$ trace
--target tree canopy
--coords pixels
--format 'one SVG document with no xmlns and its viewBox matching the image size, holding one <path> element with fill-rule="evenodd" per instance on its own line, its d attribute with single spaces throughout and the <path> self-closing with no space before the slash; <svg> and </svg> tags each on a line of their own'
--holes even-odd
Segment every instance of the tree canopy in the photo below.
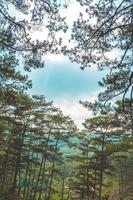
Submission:
<svg viewBox="0 0 133 200">
<path fill-rule="evenodd" d="M 133 6 L 132 1 L 128 0 L 129 1 L 123 0 L 119 1 L 113 0 L 102 1 L 78 0 L 81 6 L 85 8 L 85 13 L 80 13 L 79 18 L 74 22 L 73 26 L 71 39 L 74 43 L 74 47 L 70 49 L 68 47 L 64 47 L 63 51 L 68 54 L 71 60 L 77 62 L 81 64 L 81 69 L 84 69 L 85 67 L 89 67 L 95 64 L 97 65 L 99 70 L 108 69 L 108 73 L 106 77 L 103 78 L 103 80 L 99 82 L 100 86 L 104 87 L 106 91 L 99 95 L 99 101 L 106 102 L 115 97 L 123 94 L 123 99 L 127 96 L 132 99 L 133 88 L 132 87 L 133 78 L 132 63 L 132 59 L 133 33 L 132 29 L 133 19 Z"/>
<path fill-rule="evenodd" d="M 77 0 L 81 7 L 86 11 L 80 14 L 77 20 L 73 25 L 71 39 L 73 45 L 62 47 L 62 39 L 56 36 L 61 31 L 65 32 L 68 28 L 64 18 L 60 17 L 60 10 L 65 4 L 56 0 L 1 0 L 0 5 L 0 105 L 0 200 L 112 200 L 133 200 L 133 194 L 133 124 L 133 72 L 132 68 L 133 26 L 133 3 L 129 0 L 99 0 Z M 99 70 L 107 69 L 107 74 L 98 84 L 106 89 L 98 95 L 98 100 L 94 102 L 80 101 L 81 105 L 89 110 L 93 111 L 93 115 L 84 120 L 83 125 L 83 130 L 78 130 L 70 116 L 65 116 L 60 109 L 54 106 L 53 102 L 47 100 L 44 95 L 30 94 L 27 92 L 32 86 L 32 80 L 29 80 L 27 73 L 23 73 L 23 69 L 30 72 L 32 68 L 36 69 L 44 66 L 44 59 L 41 58 L 48 53 L 58 53 L 62 51 L 63 55 L 68 55 L 71 60 L 80 64 L 82 70 L 87 67 L 97 65 Z M 43 30 L 44 36 L 42 39 L 34 39 L 34 32 Z M 113 99 L 117 97 L 117 102 Z"/>
</svg>

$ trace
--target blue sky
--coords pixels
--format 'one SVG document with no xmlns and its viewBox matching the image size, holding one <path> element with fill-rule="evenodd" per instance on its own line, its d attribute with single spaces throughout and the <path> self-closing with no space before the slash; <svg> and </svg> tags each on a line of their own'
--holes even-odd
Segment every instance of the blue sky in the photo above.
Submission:
<svg viewBox="0 0 133 200">
<path fill-rule="evenodd" d="M 43 69 L 34 70 L 29 76 L 33 81 L 33 87 L 31 91 L 34 93 L 38 93 L 38 94 L 42 93 L 46 94 L 47 97 L 51 99 L 55 99 L 63 96 L 67 98 L 79 98 L 90 93 L 92 93 L 100 91 L 100 89 L 98 86 L 98 80 L 100 80 L 103 75 L 103 72 L 101 72 L 97 71 L 96 67 L 86 68 L 86 69 L 82 71 L 79 64 L 73 63 L 67 58 L 61 55 L 62 57 L 60 60 L 60 55 L 54 55 L 54 59 L 52 54 L 50 59 L 50 55 L 47 59 L 46 57 L 45 66 Z"/>
<path fill-rule="evenodd" d="M 84 119 L 90 116 L 89 112 L 79 104 L 79 100 L 83 100 L 94 101 L 101 89 L 98 86 L 98 81 L 104 76 L 105 72 L 100 72 L 93 66 L 82 71 L 80 69 L 80 65 L 75 63 L 71 63 L 68 58 L 62 55 L 54 55 L 50 54 L 46 56 L 44 54 L 45 66 L 43 69 L 34 70 L 29 74 L 29 78 L 32 79 L 33 84 L 33 88 L 29 92 L 33 94 L 41 94 L 45 95 L 47 100 L 53 100 L 55 106 L 60 107 L 65 115 L 69 115 L 74 121 L 79 128 L 82 128 L 82 123 Z M 74 0 L 72 0 L 67 9 L 61 9 L 60 13 L 62 17 L 66 17 L 66 22 L 70 28 L 66 34 L 61 32 L 57 33 L 57 38 L 62 36 L 63 40 L 63 44 L 67 45 L 70 37 L 71 32 L 71 28 L 74 20 L 76 20 L 80 12 L 85 14 L 84 9 L 81 5 Z M 30 33 L 32 40 L 37 39 L 42 40 L 47 38 L 47 30 L 43 28 L 41 33 L 38 29 Z M 23 14 L 15 12 L 15 16 L 17 16 L 18 20 L 23 20 L 25 16 Z M 12 15 L 14 15 L 14 11 L 12 7 L 10 11 Z M 96 18 L 92 19 L 92 23 L 96 23 L 95 19 Z M 84 15 L 84 17 L 88 18 L 88 16 Z M 29 15 L 26 19 L 28 20 Z"/>
<path fill-rule="evenodd" d="M 98 69 L 94 66 L 90 67 L 92 68 L 86 68 L 83 72 L 80 68 L 80 65 L 79 65 L 75 63 L 71 63 L 69 59 L 66 57 L 62 55 L 48 55 L 45 59 L 45 67 L 42 69 L 35 70 L 33 71 L 29 74 L 29 78 L 32 79 L 33 83 L 33 88 L 29 91 L 32 93 L 37 94 L 41 94 L 45 95 L 47 100 L 53 100 L 54 104 L 59 107 L 60 107 L 64 114 L 69 115 L 70 115 L 72 119 L 73 119 L 79 128 L 81 128 L 81 125 L 85 118 L 89 117 L 90 113 L 84 108 L 79 104 L 79 100 L 85 100 L 92 101 L 96 99 L 97 95 L 101 90 L 101 88 L 99 87 L 97 82 L 103 77 L 103 72 L 96 70 Z"/>
</svg>

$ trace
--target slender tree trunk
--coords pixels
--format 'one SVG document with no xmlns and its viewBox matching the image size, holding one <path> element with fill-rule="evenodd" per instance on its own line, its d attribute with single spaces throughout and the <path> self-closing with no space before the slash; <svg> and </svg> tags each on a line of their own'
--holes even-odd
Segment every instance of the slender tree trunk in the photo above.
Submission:
<svg viewBox="0 0 133 200">
<path fill-rule="evenodd" d="M 48 194 L 46 199 L 43 200 L 50 200 L 51 195 L 51 191 L 53 178 L 54 170 L 55 162 L 53 162 L 51 171 L 50 180 L 48 191 Z"/>
<path fill-rule="evenodd" d="M 62 183 L 62 187 L 61 196 L 61 200 L 64 200 L 64 191 L 65 179 L 63 177 Z"/>
<path fill-rule="evenodd" d="M 51 170 L 49 170 L 49 175 L 47 179 L 47 189 L 45 190 L 44 199 L 45 200 L 47 200 L 48 190 L 50 179 L 51 174 Z"/>
<path fill-rule="evenodd" d="M 93 200 L 95 200 L 96 188 L 96 183 L 97 173 L 96 175 L 97 171 L 95 169 L 94 176 L 94 187 L 93 196 Z"/>
<path fill-rule="evenodd" d="M 38 187 L 38 185 L 39 183 L 42 170 L 45 157 L 45 155 L 43 154 L 40 166 L 39 171 L 37 178 L 37 179 L 34 192 L 33 196 L 33 200 L 36 200 L 36 195 Z"/>
<path fill-rule="evenodd" d="M 28 200 L 29 199 L 29 193 L 32 196 L 32 189 L 31 189 L 33 187 L 31 186 L 31 177 L 33 176 L 31 175 L 32 174 L 32 163 L 29 163 L 29 171 L 28 171 L 28 176 L 27 179 L 28 179 L 28 187 L 26 188 L 25 200 Z M 34 154 L 34 153 L 33 153 Z M 35 174 L 35 173 L 34 174 Z M 31 187 L 30 186 L 31 186 Z"/>
<path fill-rule="evenodd" d="M 45 196 L 44 200 L 50 200 L 51 195 L 51 191 L 53 178 L 54 172 L 55 162 L 53 162 L 51 172 L 50 178 L 50 182 L 48 192 L 47 199 Z M 55 146 L 55 155 L 57 150 L 59 140 L 57 138 Z"/>
<path fill-rule="evenodd" d="M 102 200 L 102 190 L 103 176 L 103 170 L 100 170 L 100 182 L 99 195 L 99 200 Z"/>
<path fill-rule="evenodd" d="M 97 170 L 95 168 L 94 175 L 94 189 L 93 196 L 93 200 L 95 200 L 96 189 L 96 185 L 97 175 Z M 97 164 L 97 157 L 96 159 L 96 166 Z"/>
<path fill-rule="evenodd" d="M 14 192 L 15 192 L 16 188 L 17 180 L 18 173 L 20 169 L 19 170 L 20 166 L 21 156 L 22 151 L 22 147 L 24 140 L 25 134 L 27 127 L 28 120 L 27 122 L 22 133 L 22 135 L 20 135 L 20 142 L 19 146 L 20 144 L 17 157 L 15 169 L 15 173 L 12 185 L 11 191 Z"/>
<path fill-rule="evenodd" d="M 10 190 L 10 189 L 12 185 L 14 174 L 14 169 L 15 163 L 13 162 L 11 167 L 12 167 L 10 175 L 9 184 L 8 190 Z M 16 158 L 12 159 L 15 160 L 15 159 Z"/>
<path fill-rule="evenodd" d="M 121 195 L 121 182 L 120 171 L 119 172 L 119 195 Z"/>
<path fill-rule="evenodd" d="M 33 195 L 34 195 L 34 181 L 36 180 L 37 164 L 39 155 L 37 152 L 35 166 L 33 165 L 34 166 L 32 170 L 32 164 L 30 169 L 29 182 L 28 180 L 29 184 L 29 190 L 27 190 L 28 194 L 28 198 L 26 200 L 28 199 L 31 200 Z M 34 157 L 34 152 L 32 158 L 33 160 Z M 32 173 L 33 171 L 33 175 Z M 32 180 L 31 178 L 32 176 Z"/>
<path fill-rule="evenodd" d="M 19 167 L 20 159 L 18 156 L 16 163 L 15 170 L 15 172 L 12 185 L 11 190 L 13 192 L 15 192 L 16 188 L 17 180 L 17 176 L 19 171 Z M 20 154 L 19 153 L 19 155 L 20 155 Z"/>
<path fill-rule="evenodd" d="M 125 199 L 124 185 L 124 181 L 123 177 L 122 166 L 121 167 L 120 173 L 121 183 L 121 189 L 123 200 Z"/>
<path fill-rule="evenodd" d="M 131 123 L 131 127 L 132 137 L 133 139 L 133 87 L 132 85 L 130 97 L 130 103 L 131 101 L 130 106 L 130 111 Z M 133 20 L 133 19 L 132 18 L 132 20 Z M 133 75 L 133 72 L 132 73 Z"/>
<path fill-rule="evenodd" d="M 43 184 L 45 176 L 45 170 L 46 160 L 47 160 L 45 156 L 45 158 L 43 168 L 43 172 L 42 177 L 40 189 L 38 200 L 41 200 L 42 191 L 43 187 Z"/>
<path fill-rule="evenodd" d="M 68 192 L 66 200 L 69 200 L 70 194 L 70 187 L 69 185 Z"/>
<path fill-rule="evenodd" d="M 5 181 L 7 174 L 7 167 L 10 150 L 10 147 L 13 135 L 14 135 L 14 133 L 16 130 L 15 124 L 13 124 L 10 138 L 9 139 L 7 150 L 7 151 L 3 165 L 3 167 L 2 174 L 3 174 L 1 183 L 1 187 L 0 191 L 2 192 L 4 187 Z M 16 115 L 15 117 L 14 121 L 16 119 Z"/>
<path fill-rule="evenodd" d="M 27 183 L 28 175 L 29 165 L 29 161 L 30 149 L 29 149 L 27 158 L 28 160 L 27 159 L 26 170 L 24 180 L 24 188 L 23 195 L 23 199 L 25 199 L 26 191 Z"/>
<path fill-rule="evenodd" d="M 41 196 L 43 187 L 43 184 L 45 176 L 45 172 L 46 160 L 47 160 L 46 155 L 48 145 L 51 133 L 51 130 L 50 130 L 48 135 L 47 142 L 45 148 L 45 152 L 44 153 L 45 155 L 44 156 L 45 158 L 43 166 L 43 171 L 41 183 L 39 195 L 38 200 L 41 200 Z"/>
<path fill-rule="evenodd" d="M 104 150 L 105 136 L 104 132 L 103 135 L 102 140 L 102 144 L 101 157 L 101 163 L 100 176 L 100 181 L 99 194 L 99 200 L 102 200 L 102 191 L 103 177 L 103 172 L 104 168 L 103 170 L 104 160 L 104 154 L 103 156 Z"/>
<path fill-rule="evenodd" d="M 18 194 L 19 196 L 22 188 L 21 185 L 21 172 L 19 167 L 19 177 L 18 190 Z"/>
<path fill-rule="evenodd" d="M 87 153 L 86 151 L 87 155 L 86 154 L 87 158 L 87 200 L 90 200 L 90 182 L 89 169 L 89 164 L 88 157 L 89 149 L 87 144 Z"/>
</svg>

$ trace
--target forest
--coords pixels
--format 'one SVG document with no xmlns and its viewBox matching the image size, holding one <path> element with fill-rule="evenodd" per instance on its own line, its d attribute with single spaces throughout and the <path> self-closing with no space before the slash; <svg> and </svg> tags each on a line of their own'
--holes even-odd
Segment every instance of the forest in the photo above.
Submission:
<svg viewBox="0 0 133 200">
<path fill-rule="evenodd" d="M 66 10 L 73 1 L 47 0 L 0 0 L 0 108 L 0 200 L 133 200 L 133 0 L 74 0 L 81 6 L 81 11 L 71 27 L 67 24 L 65 17 L 60 14 L 63 9 Z M 29 92 L 32 87 L 32 81 L 28 77 L 32 70 L 36 70 L 45 67 L 45 57 L 48 53 L 53 54 L 62 54 L 70 59 L 71 62 L 78 63 L 81 71 L 96 66 L 98 71 L 107 71 L 107 73 L 98 83 L 102 90 L 96 98 L 95 102 L 79 100 L 79 104 L 90 112 L 91 110 L 91 116 L 84 120 L 82 130 L 78 129 L 71 117 L 64 114 L 60 108 L 56 107 L 52 101 L 48 101 L 45 95 L 32 94 Z M 33 37 L 35 31 L 44 31 L 46 35 L 40 40 Z M 70 32 L 68 45 L 64 44 L 62 35 Z M 18 20 L 18 16 L 22 16 L 22 20 Z M 116 54 L 118 56 L 108 56 Z"/>
</svg>

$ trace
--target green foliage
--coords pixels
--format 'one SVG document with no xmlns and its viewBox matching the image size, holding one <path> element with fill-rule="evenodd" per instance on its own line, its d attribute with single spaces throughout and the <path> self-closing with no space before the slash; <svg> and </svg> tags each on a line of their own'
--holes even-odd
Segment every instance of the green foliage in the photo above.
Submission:
<svg viewBox="0 0 133 200">
<path fill-rule="evenodd" d="M 59 12 L 60 4 L 56 1 L 34 1 L 16 0 L 8 1 L 2 0 L 0 3 L 0 47 L 1 51 L 0 58 L 0 200 L 7 200 L 87 200 L 106 200 L 110 198 L 117 200 L 121 198 L 128 200 L 133 199 L 133 172 L 132 168 L 133 162 L 132 149 L 133 141 L 133 116 L 132 85 L 133 73 L 131 68 L 132 64 L 130 49 L 132 49 L 132 1 L 106 1 L 102 0 L 95 4 L 89 0 L 79 0 L 79 3 L 86 8 L 86 14 L 91 18 L 96 19 L 96 24 L 90 23 L 90 21 L 85 19 L 81 13 L 78 20 L 74 22 L 72 38 L 75 42 L 75 46 L 71 50 L 67 52 L 72 60 L 82 64 L 82 69 L 90 65 L 90 63 L 97 63 L 100 70 L 107 68 L 111 71 L 102 80 L 99 85 L 107 89 L 98 95 L 98 100 L 94 103 L 84 102 L 80 102 L 84 106 L 94 112 L 95 116 L 85 120 L 84 124 L 84 130 L 78 132 L 72 120 L 68 116 L 64 116 L 60 109 L 53 106 L 51 102 L 47 102 L 43 95 L 35 95 L 31 96 L 27 94 L 27 90 L 31 88 L 32 84 L 27 75 L 23 75 L 18 69 L 23 58 L 23 68 L 28 71 L 34 68 L 44 67 L 40 57 L 48 52 L 54 53 L 58 53 L 61 45 L 61 39 L 56 40 L 55 33 L 61 30 L 66 31 L 67 27 L 65 23 L 65 19 L 60 17 Z M 30 33 L 42 27 L 44 17 L 48 19 L 47 25 L 49 40 L 37 41 L 33 41 L 30 37 Z M 117 51 L 121 48 L 121 55 L 114 59 L 106 54 L 113 52 L 112 49 Z M 10 9 L 16 12 L 24 15 L 24 19 L 19 22 L 17 17 L 11 16 Z M 112 98 L 120 95 L 123 94 L 122 100 L 119 100 L 112 105 L 106 103 Z"/>
<path fill-rule="evenodd" d="M 28 2 L 25 0 L 18 1 L 14 0 L 10 1 L 11 0 L 2 0 L 0 3 L 0 46 L 1 52 L 13 51 L 13 52 L 17 53 L 18 58 L 20 62 L 23 57 L 24 69 L 30 72 L 32 68 L 37 68 L 44 67 L 44 62 L 41 56 L 49 53 L 47 52 L 57 53 L 60 47 L 61 43 L 61 38 L 57 39 L 55 36 L 57 31 L 61 31 L 66 32 L 67 28 L 65 21 L 65 19 L 60 16 L 59 9 L 60 7 L 59 2 L 54 0 L 50 1 L 38 1 L 40 0 L 35 1 L 29 0 Z M 36 39 L 34 40 L 32 36 L 33 31 L 41 31 L 44 27 L 47 29 L 45 37 L 40 40 Z"/>
</svg>

